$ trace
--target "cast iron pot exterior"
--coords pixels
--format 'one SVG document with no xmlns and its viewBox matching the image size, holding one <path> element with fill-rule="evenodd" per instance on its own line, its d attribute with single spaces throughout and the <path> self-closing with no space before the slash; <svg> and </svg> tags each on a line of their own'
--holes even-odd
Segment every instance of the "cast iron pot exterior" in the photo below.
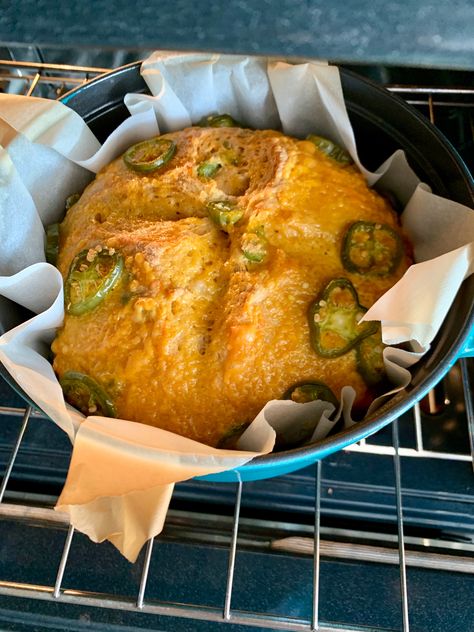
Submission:
<svg viewBox="0 0 474 632">
<path fill-rule="evenodd" d="M 421 180 L 429 184 L 436 194 L 453 200 L 472 208 L 474 204 L 473 179 L 450 143 L 420 114 L 403 100 L 354 73 L 341 69 L 341 79 L 348 113 L 355 132 L 359 154 L 363 164 L 372 171 L 397 149 L 404 148 L 410 164 Z M 459 357 L 472 354 L 471 332 L 474 328 L 474 276 L 464 282 L 444 323 L 429 352 L 412 370 L 412 381 L 406 390 L 397 394 L 371 417 L 312 445 L 258 457 L 237 470 L 204 477 L 208 480 L 223 482 L 256 480 L 273 477 L 302 468 L 379 430 L 408 410 L 440 380 Z M 101 142 L 130 114 L 122 102 L 124 95 L 129 92 L 150 94 L 148 88 L 140 74 L 140 63 L 137 62 L 103 75 L 65 95 L 61 100 L 82 116 Z M 6 330 L 25 319 L 25 311 L 3 299 L 0 303 L 0 330 Z M 1 365 L 2 373 L 10 384 L 24 397 L 29 400 Z"/>
</svg>

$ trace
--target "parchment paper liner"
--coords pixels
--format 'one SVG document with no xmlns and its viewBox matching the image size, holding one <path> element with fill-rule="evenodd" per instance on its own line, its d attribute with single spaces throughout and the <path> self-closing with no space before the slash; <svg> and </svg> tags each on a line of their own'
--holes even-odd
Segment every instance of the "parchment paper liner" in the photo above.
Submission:
<svg viewBox="0 0 474 632">
<path fill-rule="evenodd" d="M 75 446 L 67 480 L 56 509 L 68 512 L 73 525 L 97 542 L 108 539 L 132 562 L 145 541 L 161 531 L 174 483 L 195 476 L 233 469 L 273 448 L 275 431 L 286 432 L 300 420 L 314 420 L 312 441 L 325 437 L 342 414 L 345 427 L 353 424 L 350 413 L 354 395 L 352 387 L 342 389 L 340 410 L 330 419 L 334 406 L 325 402 L 298 403 L 274 400 L 265 406 L 239 442 L 240 451 L 217 450 L 164 431 L 128 421 L 84 416 L 65 404 L 50 363 L 43 357 L 63 317 L 62 278 L 56 269 L 43 262 L 44 226 L 56 220 L 62 213 L 66 196 L 84 188 L 92 175 L 135 141 L 188 126 L 211 112 L 227 112 L 255 128 L 280 128 L 287 134 L 302 137 L 312 132 L 327 136 L 348 149 L 370 184 L 395 194 L 406 207 L 401 220 L 415 247 L 416 265 L 366 313 L 364 320 L 381 319 L 384 343 L 410 342 L 412 351 L 386 348 L 384 354 L 387 372 L 395 388 L 385 397 L 405 387 L 412 378 L 408 370 L 428 349 L 463 279 L 473 271 L 474 218 L 470 209 L 431 194 L 411 170 L 402 151 L 397 151 L 373 174 L 359 163 L 353 132 L 346 113 L 338 70 L 323 63 L 290 64 L 266 59 L 201 54 L 153 54 L 142 66 L 142 74 L 154 96 L 127 95 L 124 100 L 132 115 L 101 146 L 79 116 L 60 102 L 0 94 L 0 224 L 3 246 L 0 256 L 0 272 L 6 276 L 0 278 L 0 292 L 39 314 L 0 338 L 0 360 L 37 405 L 68 433 Z"/>
</svg>

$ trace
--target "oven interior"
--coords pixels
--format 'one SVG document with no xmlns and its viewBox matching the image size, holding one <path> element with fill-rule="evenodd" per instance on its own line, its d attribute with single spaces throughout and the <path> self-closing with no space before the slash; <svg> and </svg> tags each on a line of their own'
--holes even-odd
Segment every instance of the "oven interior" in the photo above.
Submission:
<svg viewBox="0 0 474 632">
<path fill-rule="evenodd" d="M 474 411 L 473 407 L 474 363 L 462 358 L 422 401 L 390 426 L 375 435 L 298 472 L 272 479 L 235 485 L 193 480 L 177 485 L 163 534 L 146 544 L 137 562 L 131 566 L 109 543 L 95 544 L 73 530 L 53 508 L 67 474 L 71 448 L 67 437 L 57 427 L 29 406 L 2 380 L 0 388 L 0 628 L 8 630 L 150 629 L 155 630 L 253 630 L 372 630 L 473 631 L 472 597 L 474 574 Z M 412 103 L 448 137 L 472 171 L 474 167 L 474 90 L 469 72 L 358 65 L 347 67 L 380 83 Z M 28 47 L 0 48 L 0 92 L 55 98 L 106 70 L 146 56 L 149 51 L 77 51 Z"/>
</svg>

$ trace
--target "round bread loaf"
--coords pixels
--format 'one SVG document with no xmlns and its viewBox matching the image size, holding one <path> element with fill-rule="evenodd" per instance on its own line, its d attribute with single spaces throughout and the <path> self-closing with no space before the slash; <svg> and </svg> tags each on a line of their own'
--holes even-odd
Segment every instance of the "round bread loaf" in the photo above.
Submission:
<svg viewBox="0 0 474 632">
<path fill-rule="evenodd" d="M 105 414 L 156 426 L 213 446 L 222 446 L 248 424 L 269 400 L 289 397 L 302 402 L 313 385 L 328 389 L 326 399 L 338 399 L 342 386 L 351 384 L 356 392 L 355 408 L 362 415 L 383 379 L 380 368 L 381 344 L 377 326 L 356 324 L 363 313 L 402 276 L 411 261 L 396 215 L 387 200 L 368 187 L 362 175 L 346 160 L 334 159 L 310 140 L 301 141 L 274 131 L 257 131 L 235 127 L 191 127 L 136 147 L 104 168 L 71 207 L 60 226 L 58 266 L 65 280 L 66 318 L 53 344 L 54 366 L 68 400 L 88 414 Z"/>
</svg>

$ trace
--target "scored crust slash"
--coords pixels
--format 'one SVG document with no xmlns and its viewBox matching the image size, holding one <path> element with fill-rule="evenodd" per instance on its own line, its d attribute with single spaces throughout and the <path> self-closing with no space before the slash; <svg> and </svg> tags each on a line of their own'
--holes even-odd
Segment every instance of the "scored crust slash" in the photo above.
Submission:
<svg viewBox="0 0 474 632">
<path fill-rule="evenodd" d="M 48 229 L 47 254 L 64 276 L 66 318 L 52 345 L 54 366 L 67 400 L 85 414 L 114 416 L 156 426 L 214 446 L 233 446 L 243 430 L 269 400 L 287 398 L 299 402 L 321 399 L 337 404 L 342 386 L 351 385 L 356 390 L 355 411 L 361 418 L 372 400 L 380 393 L 385 379 L 379 323 L 358 323 L 365 311 L 401 277 L 410 264 L 410 249 L 388 201 L 369 188 L 347 153 L 330 141 L 313 135 L 302 141 L 271 130 L 253 130 L 242 127 L 228 115 L 208 116 L 199 125 L 138 143 L 103 169 L 83 193 L 69 201 L 64 220 Z"/>
</svg>

